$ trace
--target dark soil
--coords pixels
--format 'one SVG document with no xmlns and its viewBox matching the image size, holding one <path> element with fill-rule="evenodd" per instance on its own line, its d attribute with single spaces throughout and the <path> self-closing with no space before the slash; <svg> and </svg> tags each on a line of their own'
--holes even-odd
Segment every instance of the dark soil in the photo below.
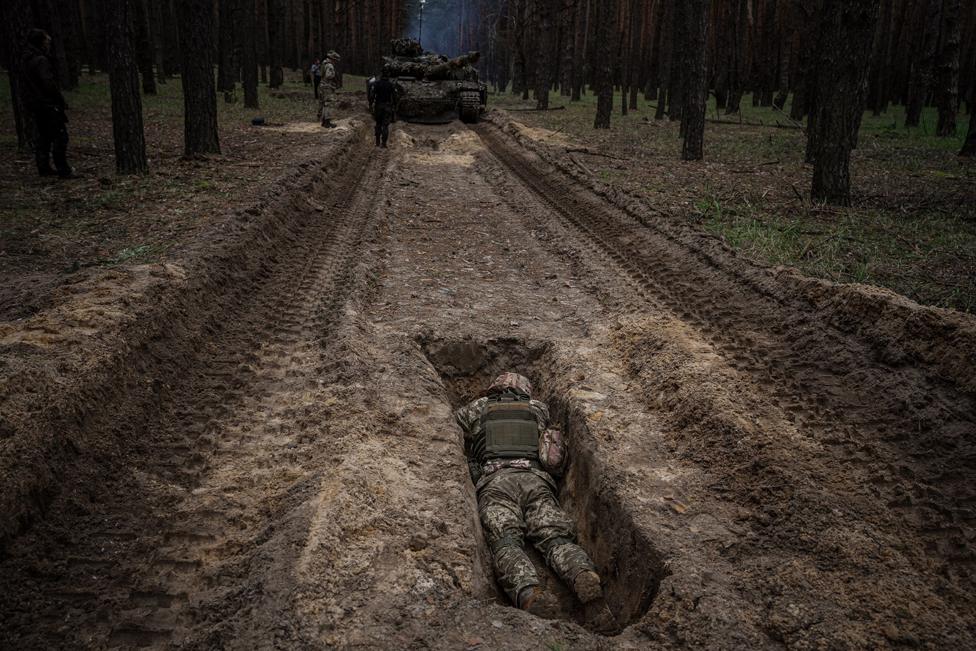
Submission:
<svg viewBox="0 0 976 651">
<path fill-rule="evenodd" d="M 795 648 L 972 647 L 976 642 L 973 591 L 976 323 L 970 315 L 922 306 L 885 290 L 838 285 L 752 264 L 694 226 L 659 217 L 644 199 L 605 184 L 501 115 L 477 127 L 396 125 L 389 150 L 373 149 L 366 125 L 355 120 L 319 139 L 317 154 L 285 170 L 269 191 L 200 229 L 162 262 L 107 270 L 85 269 L 30 315 L 4 325 L 0 449 L 0 641 L 9 648 Z M 569 436 L 572 462 L 560 494 L 600 572 L 621 630 L 609 637 L 587 631 L 572 596 L 550 576 L 547 585 L 562 600 L 562 616 L 547 622 L 507 606 L 494 586 L 452 409 L 477 395 L 496 372 L 513 368 L 529 374 Z"/>
</svg>

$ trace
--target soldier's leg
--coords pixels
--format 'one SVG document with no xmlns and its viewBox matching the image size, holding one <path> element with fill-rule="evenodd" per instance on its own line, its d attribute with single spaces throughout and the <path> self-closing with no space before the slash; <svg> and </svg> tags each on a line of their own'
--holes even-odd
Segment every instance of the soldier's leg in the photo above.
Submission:
<svg viewBox="0 0 976 651">
<path fill-rule="evenodd" d="M 319 112 L 318 117 L 324 127 L 327 124 L 331 117 L 329 109 L 329 93 L 330 89 L 326 83 L 321 83 L 319 91 Z"/>
<path fill-rule="evenodd" d="M 575 532 L 572 522 L 559 505 L 551 487 L 545 480 L 537 476 L 531 490 L 526 490 L 525 511 L 528 536 L 545 556 L 547 562 L 573 591 L 584 606 L 584 614 L 588 627 L 604 633 L 609 633 L 617 630 L 617 623 L 604 598 L 600 578 L 591 559 L 575 540 Z"/>
<path fill-rule="evenodd" d="M 503 475 L 494 479 L 481 489 L 478 496 L 479 512 L 488 544 L 492 554 L 494 570 L 498 581 L 514 605 L 518 606 L 519 593 L 529 587 L 539 585 L 539 578 L 533 565 L 524 548 L 524 533 L 525 525 L 519 500 L 519 488 L 517 482 L 513 482 L 511 475 Z"/>
<path fill-rule="evenodd" d="M 381 134 L 382 146 L 386 146 L 389 136 L 389 129 L 391 118 L 390 112 L 388 109 L 384 114 L 382 125 Z"/>
<path fill-rule="evenodd" d="M 330 126 L 334 126 L 332 122 L 333 114 L 333 106 L 335 102 L 335 89 L 330 85 L 325 85 L 325 92 L 323 96 L 323 119 L 325 123 Z"/>
<path fill-rule="evenodd" d="M 54 137 L 54 131 L 51 119 L 48 111 L 43 111 L 39 110 L 34 112 L 35 132 L 34 151 L 37 168 L 40 175 L 48 175 L 52 173 L 51 162 L 51 150 Z"/>
<path fill-rule="evenodd" d="M 54 136 L 52 146 L 52 150 L 54 166 L 60 176 L 64 176 L 72 174 L 72 167 L 68 164 L 66 156 L 69 139 L 67 128 L 62 118 Z"/>
<path fill-rule="evenodd" d="M 576 542 L 575 528 L 572 521 L 560 507 L 550 486 L 546 481 L 536 475 L 532 475 L 532 484 L 526 488 L 525 514 L 528 537 L 544 556 L 547 562 L 568 586 L 576 590 L 576 579 L 584 572 L 596 572 L 595 567 L 588 555 Z M 580 596 L 583 601 L 592 595 L 588 593 Z"/>
</svg>

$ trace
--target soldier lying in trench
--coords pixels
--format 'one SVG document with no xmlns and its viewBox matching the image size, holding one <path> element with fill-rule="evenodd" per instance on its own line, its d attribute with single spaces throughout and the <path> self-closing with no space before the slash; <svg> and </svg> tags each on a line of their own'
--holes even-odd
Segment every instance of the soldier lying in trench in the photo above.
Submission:
<svg viewBox="0 0 976 651">
<path fill-rule="evenodd" d="M 495 378 L 486 395 L 457 410 L 455 417 L 464 432 L 465 450 L 472 479 L 477 491 L 479 513 L 492 554 L 497 579 L 514 605 L 542 617 L 555 617 L 558 608 L 554 597 L 541 588 L 538 575 L 524 548 L 524 536 L 528 538 L 542 554 L 548 564 L 573 591 L 585 607 L 588 624 L 601 630 L 610 630 L 614 623 L 603 596 L 600 579 L 589 556 L 576 542 L 573 523 L 560 507 L 555 495 L 557 488 L 553 475 L 560 475 L 565 465 L 566 455 L 560 434 L 549 428 L 549 410 L 545 403 L 531 399 L 532 384 L 526 377 L 510 372 Z"/>
</svg>

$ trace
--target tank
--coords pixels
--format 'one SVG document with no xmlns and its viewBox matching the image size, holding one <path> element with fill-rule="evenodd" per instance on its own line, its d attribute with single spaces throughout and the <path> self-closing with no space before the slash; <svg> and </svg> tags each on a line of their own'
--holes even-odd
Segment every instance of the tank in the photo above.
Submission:
<svg viewBox="0 0 976 651">
<path fill-rule="evenodd" d="M 479 59 L 479 52 L 473 52 L 451 59 L 444 56 L 424 51 L 419 43 L 412 39 L 398 39 L 392 42 L 393 56 L 384 57 L 384 74 L 396 84 L 399 94 L 397 117 L 408 122 L 431 123 L 446 123 L 456 119 L 471 123 L 477 122 L 480 115 L 486 110 L 487 86 L 479 81 L 475 66 Z"/>
</svg>

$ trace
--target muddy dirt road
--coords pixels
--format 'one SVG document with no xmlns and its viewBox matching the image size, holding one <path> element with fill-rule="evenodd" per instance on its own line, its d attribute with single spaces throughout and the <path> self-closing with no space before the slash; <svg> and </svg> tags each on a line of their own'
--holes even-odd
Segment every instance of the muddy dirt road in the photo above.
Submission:
<svg viewBox="0 0 976 651">
<path fill-rule="evenodd" d="M 48 442 L 54 459 L 42 473 L 17 472 L 6 454 L 3 478 L 20 492 L 5 504 L 6 549 L 0 564 L 0 640 L 4 648 L 848 648 L 976 646 L 975 321 L 868 288 L 834 286 L 739 260 L 721 245 L 587 179 L 497 115 L 480 126 L 397 126 L 390 150 L 374 150 L 354 124 L 340 159 L 302 171 L 263 211 L 269 221 L 229 277 L 170 309 L 145 346 L 136 347 L 98 409 L 73 421 L 69 443 Z M 586 631 L 573 598 L 550 576 L 547 585 L 563 604 L 563 618 L 546 622 L 506 606 L 493 585 L 452 409 L 475 396 L 497 372 L 515 367 L 530 375 L 569 435 L 573 461 L 560 493 L 602 575 L 621 630 L 608 637 Z M 27 410 L 4 420 L 5 453 L 29 434 Z M 16 354 L 30 341 L 6 332 L 4 350 Z"/>
</svg>

